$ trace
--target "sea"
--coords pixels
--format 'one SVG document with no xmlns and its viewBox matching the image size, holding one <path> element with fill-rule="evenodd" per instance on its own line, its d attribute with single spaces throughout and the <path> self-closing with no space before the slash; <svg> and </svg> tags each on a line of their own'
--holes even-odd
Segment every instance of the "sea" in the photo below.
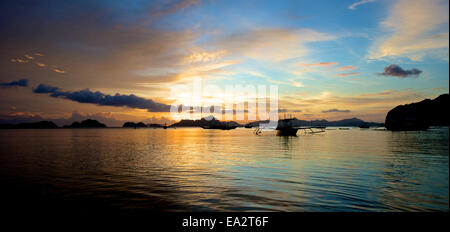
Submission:
<svg viewBox="0 0 450 232">
<path fill-rule="evenodd" d="M 240 128 L 233 130 L 210 130 L 198 128 L 175 128 L 163 129 L 141 128 L 61 129 L 0 129 L 0 162 L 1 204 L 3 208 L 23 210 L 36 209 L 69 210 L 73 212 L 100 212 L 104 211 L 121 212 L 270 212 L 368 212 L 449 211 L 449 127 L 431 128 L 425 131 L 394 132 L 382 130 L 351 128 L 346 130 L 330 127 L 323 133 L 311 134 L 301 131 L 294 137 L 276 136 L 275 131 L 264 131 L 256 136 L 254 129 Z"/>
</svg>

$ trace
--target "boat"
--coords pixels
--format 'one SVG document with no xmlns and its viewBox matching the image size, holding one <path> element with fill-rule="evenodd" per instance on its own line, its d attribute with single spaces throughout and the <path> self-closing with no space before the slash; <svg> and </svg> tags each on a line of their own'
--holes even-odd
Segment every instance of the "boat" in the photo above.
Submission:
<svg viewBox="0 0 450 232">
<path fill-rule="evenodd" d="M 362 129 L 366 129 L 370 128 L 369 124 L 362 124 L 358 127 Z"/>
<path fill-rule="evenodd" d="M 297 132 L 299 128 L 294 127 L 293 124 L 293 122 L 297 119 L 295 118 L 286 118 L 288 119 L 283 119 L 279 120 L 276 128 L 277 132 L 277 135 L 282 136 L 296 136 Z"/>
<path fill-rule="evenodd" d="M 201 128 L 206 129 L 214 129 L 229 130 L 237 128 L 239 126 L 225 125 L 211 125 L 209 126 L 201 126 Z"/>
<path fill-rule="evenodd" d="M 279 120 L 276 128 L 277 132 L 277 135 L 282 136 L 297 136 L 297 131 L 300 130 L 304 132 L 306 134 L 310 134 L 321 133 L 325 132 L 326 126 L 295 126 L 294 123 L 297 119 L 295 118 L 286 118 L 288 119 L 283 119 Z"/>
</svg>

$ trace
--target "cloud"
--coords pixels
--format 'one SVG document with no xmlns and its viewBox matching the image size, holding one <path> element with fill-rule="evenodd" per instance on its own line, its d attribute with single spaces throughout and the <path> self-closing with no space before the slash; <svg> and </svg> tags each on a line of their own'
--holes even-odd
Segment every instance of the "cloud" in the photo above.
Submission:
<svg viewBox="0 0 450 232">
<path fill-rule="evenodd" d="M 291 80 L 290 81 L 290 85 L 297 87 L 304 87 L 303 83 L 297 81 Z"/>
<path fill-rule="evenodd" d="M 6 21 L 0 28 L 0 43 L 8 50 L 0 54 L 0 60 L 8 56 L 6 60 L 17 63 L 22 62 L 32 63 L 37 72 L 33 73 L 42 83 L 49 83 L 57 74 L 67 76 L 66 85 L 76 88 L 82 88 L 83 83 L 89 83 L 90 88 L 117 89 L 136 89 L 136 83 L 142 82 L 153 83 L 153 77 L 157 78 L 161 76 L 177 73 L 183 74 L 186 69 L 186 57 L 199 46 L 193 45 L 199 32 L 188 28 L 179 28 L 175 29 L 169 26 L 154 26 L 151 19 L 164 21 L 164 15 L 175 14 L 180 10 L 186 11 L 201 1 L 182 1 L 178 0 L 162 1 L 144 1 L 134 4 L 118 4 L 107 1 L 97 2 L 82 0 L 72 3 L 51 0 L 46 3 L 37 3 L 32 7 L 23 7 L 24 3 L 15 1 L 7 4 L 1 10 Z M 2 71 L 8 68 L 12 72 L 19 68 L 13 65 L 7 66 L 0 67 Z M 151 75 L 144 76 L 137 74 L 148 70 Z M 23 54 L 28 54 L 34 58 L 33 60 L 26 59 Z M 152 69 L 158 69 L 162 74 L 155 74 Z M 36 61 L 45 65 L 40 68 Z M 149 90 L 145 87 L 140 87 L 141 90 Z M 171 24 L 165 20 L 164 25 Z M 17 57 L 13 54 L 22 54 Z M 33 22 L 33 26 L 28 22 Z"/>
<path fill-rule="evenodd" d="M 212 61 L 219 59 L 225 55 L 226 55 L 227 52 L 224 50 L 219 50 L 221 51 L 211 52 L 200 52 L 194 53 L 190 55 L 186 58 L 186 61 L 189 63 L 202 63 Z"/>
<path fill-rule="evenodd" d="M 53 71 L 59 73 L 63 74 L 66 73 L 65 71 L 57 68 L 54 68 Z"/>
<path fill-rule="evenodd" d="M 33 92 L 36 93 L 53 93 L 58 92 L 61 90 L 57 87 L 55 87 L 43 84 L 40 84 L 37 88 L 33 89 Z"/>
<path fill-rule="evenodd" d="M 323 113 L 349 113 L 352 111 L 348 110 L 344 110 L 334 109 L 331 109 L 327 110 L 321 112 Z"/>
<path fill-rule="evenodd" d="M 26 79 L 21 79 L 21 80 L 9 82 L 0 83 L 0 86 L 3 87 L 8 87 L 19 86 L 23 87 L 28 86 L 28 80 Z"/>
<path fill-rule="evenodd" d="M 26 54 L 22 57 L 26 57 L 24 59 L 20 58 L 16 58 L 10 59 L 11 62 L 16 63 L 33 63 L 40 67 L 46 67 L 47 65 L 43 63 L 36 60 L 35 57 L 34 57 L 30 55 Z M 53 71 L 57 73 L 63 74 L 67 72 L 59 68 L 55 65 L 49 65 L 48 69 Z M 41 57 L 44 55 L 40 53 L 35 53 L 34 56 Z"/>
<path fill-rule="evenodd" d="M 308 66 L 325 67 L 329 67 L 335 65 L 336 65 L 339 63 L 337 62 L 318 62 L 320 63 L 306 64 L 298 64 L 299 66 L 310 67 Z"/>
<path fill-rule="evenodd" d="M 29 60 L 25 60 L 20 58 L 13 58 L 9 60 L 14 63 L 27 63 L 28 61 Z"/>
<path fill-rule="evenodd" d="M 215 41 L 214 46 L 227 51 L 231 56 L 242 56 L 253 59 L 279 62 L 287 59 L 305 56 L 308 51 L 306 44 L 310 42 L 327 41 L 335 38 L 336 37 L 307 28 L 294 29 L 286 28 L 253 28 L 247 30 L 233 33 L 229 35 L 221 36 Z"/>
<path fill-rule="evenodd" d="M 87 89 L 72 92 L 68 91 L 64 91 L 57 87 L 41 84 L 33 90 L 34 93 L 43 94 L 50 94 L 51 97 L 57 98 L 61 98 L 81 103 L 86 103 L 95 104 L 101 106 L 109 106 L 126 107 L 138 109 L 145 109 L 149 112 L 169 112 L 170 108 L 170 105 L 155 102 L 152 100 L 139 97 L 133 94 L 128 95 L 124 95 L 117 93 L 114 95 L 110 95 L 102 93 L 98 91 L 94 92 Z"/>
<path fill-rule="evenodd" d="M 351 110 L 351 115 L 365 120 L 370 120 L 379 122 L 383 122 L 387 112 L 395 106 L 411 102 L 423 100 L 425 98 L 434 98 L 435 96 L 413 91 L 398 91 L 391 89 L 378 92 L 372 92 L 361 94 L 349 95 L 330 92 L 326 92 L 302 94 L 305 91 L 302 91 L 297 94 L 291 94 L 279 97 L 279 107 L 292 110 L 295 109 L 302 109 L 305 113 L 312 114 L 307 117 L 306 114 L 302 114 L 302 117 L 313 119 L 321 118 L 330 119 L 342 119 L 349 115 L 345 113 L 322 113 L 328 109 Z"/>
<path fill-rule="evenodd" d="M 347 73 L 335 75 L 338 77 L 345 77 L 355 75 L 361 74 L 359 72 L 356 72 L 352 73 Z"/>
<path fill-rule="evenodd" d="M 164 5 L 158 8 L 153 10 L 152 15 L 153 18 L 157 18 L 170 14 L 174 13 L 188 7 L 198 5 L 200 1 L 196 0 L 182 0 L 180 1 L 175 1 L 172 3 Z"/>
<path fill-rule="evenodd" d="M 368 59 L 380 59 L 392 57 L 406 57 L 412 60 L 422 60 L 424 56 L 431 56 L 443 59 L 448 60 L 449 35 L 448 30 L 448 1 L 436 0 L 399 0 L 389 7 L 388 18 L 380 23 L 382 31 L 388 36 L 383 36 L 376 39 L 375 42 L 369 50 Z"/>
<path fill-rule="evenodd" d="M 384 68 L 384 72 L 383 73 L 379 73 L 379 75 L 388 76 L 393 76 L 401 78 L 406 78 L 411 76 L 413 77 L 417 77 L 422 71 L 418 69 L 415 68 L 410 70 L 405 70 L 403 69 L 399 66 L 395 64 L 392 64 L 387 67 Z"/>
<path fill-rule="evenodd" d="M 340 70 L 354 70 L 360 68 L 358 67 L 349 65 L 349 66 L 338 67 L 337 69 Z"/>
<path fill-rule="evenodd" d="M 363 0 L 356 2 L 352 4 L 347 8 L 351 10 L 356 10 L 356 7 L 360 5 L 366 4 L 371 2 L 375 2 L 377 0 Z"/>
<path fill-rule="evenodd" d="M 36 66 L 37 65 L 40 67 L 45 67 L 46 65 L 44 63 L 36 62 Z"/>
</svg>

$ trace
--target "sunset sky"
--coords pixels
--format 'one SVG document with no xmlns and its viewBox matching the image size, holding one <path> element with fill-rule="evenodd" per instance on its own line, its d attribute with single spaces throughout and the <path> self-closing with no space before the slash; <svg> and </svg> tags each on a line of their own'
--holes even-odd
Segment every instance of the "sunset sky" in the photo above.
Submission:
<svg viewBox="0 0 450 232">
<path fill-rule="evenodd" d="M 333 120 L 356 117 L 368 121 L 383 122 L 387 112 L 395 106 L 438 96 L 449 91 L 449 0 L 397 0 L 258 1 L 170 0 L 148 1 L 55 1 L 25 1 L 17 0 L 0 2 L 0 122 L 36 121 L 46 119 L 62 124 L 88 117 L 99 120 L 111 126 L 121 125 L 124 121 L 140 121 L 162 123 L 170 120 L 167 106 L 174 100 L 169 98 L 171 85 L 189 83 L 195 78 L 201 78 L 204 84 L 229 85 L 279 85 L 279 108 L 303 120 L 320 119 Z"/>
</svg>

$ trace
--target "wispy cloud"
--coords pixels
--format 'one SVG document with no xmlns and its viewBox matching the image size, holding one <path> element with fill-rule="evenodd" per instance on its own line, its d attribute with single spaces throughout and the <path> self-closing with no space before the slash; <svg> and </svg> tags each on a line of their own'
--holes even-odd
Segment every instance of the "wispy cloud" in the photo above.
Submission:
<svg viewBox="0 0 450 232">
<path fill-rule="evenodd" d="M 13 58 L 9 60 L 14 63 L 26 63 L 29 61 L 24 59 L 18 58 Z"/>
<path fill-rule="evenodd" d="M 358 72 L 354 72 L 352 73 L 346 73 L 335 75 L 338 77 L 345 77 L 355 75 L 361 74 Z"/>
<path fill-rule="evenodd" d="M 37 65 L 40 67 L 45 67 L 46 65 L 44 63 L 36 62 L 36 66 Z"/>
<path fill-rule="evenodd" d="M 351 115 L 365 120 L 370 120 L 382 122 L 385 118 L 387 112 L 394 107 L 398 105 L 421 100 L 427 97 L 437 97 L 425 95 L 421 92 L 409 91 L 386 90 L 378 92 L 373 92 L 351 95 L 344 95 L 326 91 L 316 94 L 303 94 L 303 91 L 298 93 L 297 95 L 291 94 L 287 96 L 281 96 L 279 100 L 279 106 L 288 110 L 302 109 L 305 114 L 301 114 L 301 117 L 312 119 L 326 118 L 341 119 L 349 115 L 345 113 L 340 114 L 338 113 L 333 114 L 332 112 L 324 113 L 321 111 L 327 111 L 335 109 L 342 110 L 350 110 Z M 333 109 L 329 107 L 333 105 Z"/>
<path fill-rule="evenodd" d="M 288 28 L 257 28 L 244 31 L 236 32 L 230 35 L 220 36 L 214 44 L 216 47 L 227 50 L 231 56 L 241 56 L 258 60 L 272 61 L 277 62 L 293 58 L 306 56 L 309 51 L 306 44 L 310 42 L 315 42 L 331 40 L 335 38 L 334 36 L 321 32 L 307 28 L 292 29 Z"/>
<path fill-rule="evenodd" d="M 412 60 L 421 60 L 424 56 L 428 55 L 443 59 L 448 60 L 449 35 L 448 30 L 448 22 L 449 18 L 448 11 L 448 1 L 436 0 L 400 0 L 393 3 L 389 2 L 391 5 L 389 15 L 381 24 L 382 29 L 389 35 L 376 39 L 372 48 L 370 49 L 368 57 L 371 59 L 379 59 L 393 57 L 406 57 Z"/>
<path fill-rule="evenodd" d="M 316 67 L 329 67 L 334 65 L 338 65 L 338 62 L 320 62 L 318 63 L 306 64 L 302 63 L 298 64 L 299 66 L 306 67 L 311 67 L 309 66 Z"/>
<path fill-rule="evenodd" d="M 221 51 L 209 52 L 205 52 L 205 51 L 193 53 L 187 57 L 186 56 L 186 61 L 189 63 L 198 63 L 203 62 L 201 63 L 207 62 L 214 61 L 223 57 L 228 52 L 225 50 L 219 50 Z"/>
<path fill-rule="evenodd" d="M 334 109 L 331 109 L 327 110 L 321 112 L 323 113 L 349 113 L 352 111 L 348 110 L 344 110 Z"/>
<path fill-rule="evenodd" d="M 290 79 L 290 83 L 292 86 L 299 87 L 304 87 L 303 83 L 297 81 L 291 80 Z"/>
<path fill-rule="evenodd" d="M 338 67 L 337 69 L 340 70 L 354 70 L 360 68 L 358 67 L 349 65 L 349 66 Z"/>
<path fill-rule="evenodd" d="M 418 69 L 415 68 L 410 70 L 405 70 L 403 69 L 399 66 L 395 64 L 392 64 L 387 67 L 384 68 L 384 72 L 383 73 L 379 73 L 379 75 L 389 76 L 393 76 L 401 78 L 414 77 L 418 77 L 419 74 L 423 72 L 422 71 Z"/>
<path fill-rule="evenodd" d="M 356 10 L 356 7 L 360 5 L 366 4 L 371 2 L 375 2 L 377 0 L 363 0 L 356 2 L 352 4 L 347 8 L 351 10 Z"/>
<path fill-rule="evenodd" d="M 63 74 L 67 72 L 66 71 L 56 68 L 54 68 L 53 71 L 59 73 Z"/>
<path fill-rule="evenodd" d="M 25 58 L 14 58 L 10 59 L 11 62 L 16 63 L 33 63 L 40 67 L 46 67 L 47 65 L 37 60 L 40 60 L 36 58 L 36 56 L 40 57 L 44 56 L 43 54 L 39 53 L 35 53 L 34 56 L 33 56 L 26 54 L 23 57 Z M 62 69 L 55 65 L 49 65 L 49 70 L 53 71 L 54 72 L 62 74 L 63 74 L 67 72 L 63 70 Z"/>
<path fill-rule="evenodd" d="M 25 54 L 24 57 L 30 60 L 33 60 L 35 58 L 27 54 Z"/>
<path fill-rule="evenodd" d="M 151 14 L 153 18 L 158 18 L 169 14 L 173 14 L 174 13 L 190 6 L 194 6 L 199 4 L 201 2 L 198 0 L 178 0 L 161 6 L 157 8 L 152 10 L 152 14 Z"/>
</svg>

